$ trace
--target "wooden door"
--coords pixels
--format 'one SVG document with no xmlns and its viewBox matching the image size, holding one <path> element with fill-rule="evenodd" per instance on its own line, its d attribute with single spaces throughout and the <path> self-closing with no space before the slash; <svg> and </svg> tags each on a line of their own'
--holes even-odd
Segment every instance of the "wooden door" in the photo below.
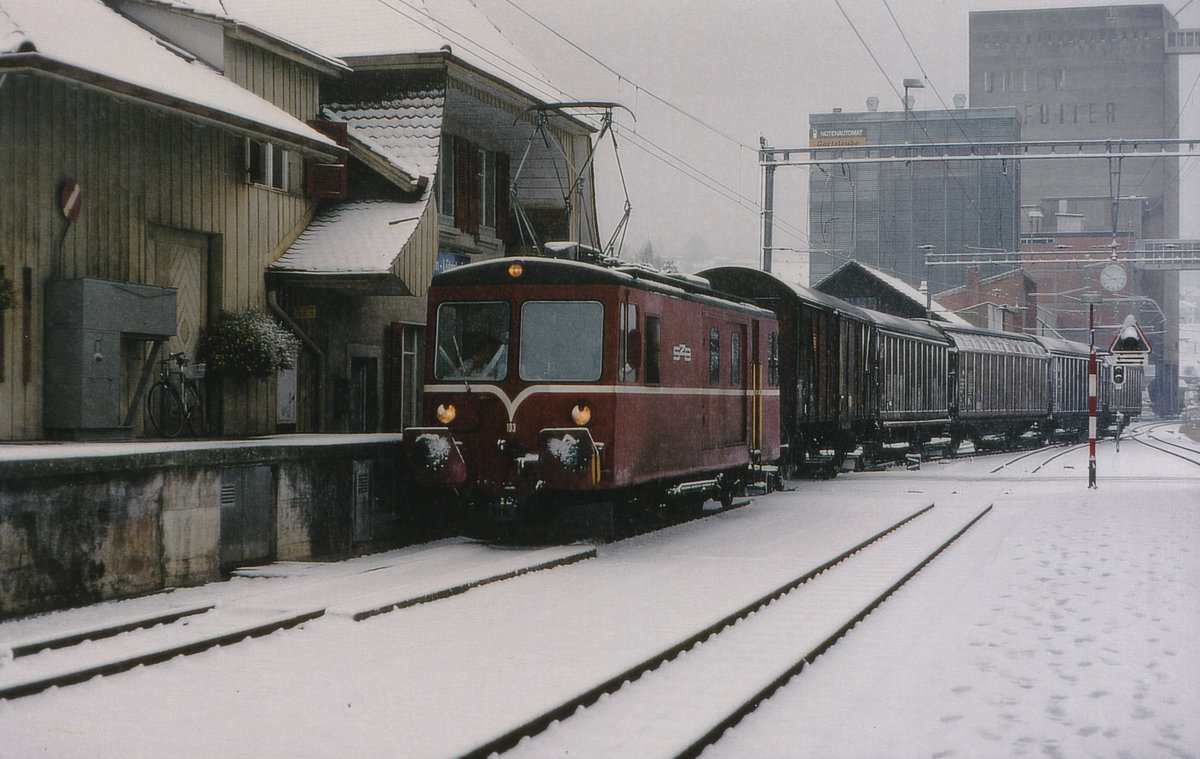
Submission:
<svg viewBox="0 0 1200 759">
<path fill-rule="evenodd" d="M 164 345 L 164 350 L 171 352 L 184 351 L 190 358 L 196 355 L 201 331 L 206 326 L 208 317 L 208 259 L 209 241 L 206 235 L 180 230 L 158 227 L 152 231 L 156 284 L 175 288 L 177 292 L 177 334 Z"/>
</svg>

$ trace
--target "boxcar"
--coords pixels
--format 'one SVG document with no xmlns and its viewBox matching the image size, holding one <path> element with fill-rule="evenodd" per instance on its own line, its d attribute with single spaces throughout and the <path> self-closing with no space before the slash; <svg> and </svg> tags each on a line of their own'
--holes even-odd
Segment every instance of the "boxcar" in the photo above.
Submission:
<svg viewBox="0 0 1200 759">
<path fill-rule="evenodd" d="M 876 390 L 877 428 L 874 435 L 863 439 L 863 454 L 869 461 L 874 458 L 873 449 L 882 443 L 906 442 L 912 445 L 926 443 L 933 437 L 948 434 L 950 420 L 949 377 L 949 342 L 945 336 L 927 323 L 871 311 L 867 311 L 874 326 L 873 346 L 875 374 L 872 384 Z"/>
<path fill-rule="evenodd" d="M 951 343 L 950 362 L 954 384 L 951 395 L 951 435 L 954 441 L 970 439 L 979 444 L 985 438 L 1002 435 L 1010 443 L 1045 420 L 1050 409 L 1049 352 L 1031 336 L 951 326 L 939 324 L 937 328 Z"/>
<path fill-rule="evenodd" d="M 460 267 L 434 277 L 429 294 L 424 426 L 405 430 L 406 447 L 419 482 L 453 491 L 456 502 L 490 522 L 547 520 L 577 504 L 674 501 L 697 505 L 710 495 L 726 498 L 750 466 L 779 458 L 778 381 L 773 354 L 778 344 L 778 325 L 769 311 L 717 296 L 698 281 L 630 268 L 610 268 L 550 258 L 503 258 Z"/>
<path fill-rule="evenodd" d="M 1050 387 L 1050 401 L 1049 414 L 1042 436 L 1047 439 L 1056 434 L 1078 439 L 1085 439 L 1088 433 L 1089 401 L 1088 367 L 1090 349 L 1088 345 L 1047 336 L 1041 336 L 1036 338 L 1050 355 L 1050 365 L 1048 376 Z"/>
<path fill-rule="evenodd" d="M 717 290 L 774 311 L 779 323 L 779 369 L 781 429 L 788 469 L 806 464 L 822 451 L 832 451 L 833 458 L 828 467 L 835 470 L 846 453 L 875 428 L 877 406 L 872 384 L 873 368 L 871 347 L 873 322 L 865 311 L 831 296 L 801 286 L 789 284 L 768 273 L 744 267 L 730 266 L 710 269 L 699 273 Z"/>
</svg>

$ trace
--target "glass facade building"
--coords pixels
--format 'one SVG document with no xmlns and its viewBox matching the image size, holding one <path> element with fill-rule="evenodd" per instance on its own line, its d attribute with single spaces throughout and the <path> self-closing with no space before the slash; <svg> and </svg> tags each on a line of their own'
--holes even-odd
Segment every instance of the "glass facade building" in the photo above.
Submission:
<svg viewBox="0 0 1200 759">
<path fill-rule="evenodd" d="M 812 168 L 809 177 L 810 237 L 810 281 L 816 283 L 850 259 L 891 273 L 916 287 L 930 277 L 934 293 L 962 284 L 963 273 L 949 267 L 931 267 L 927 276 L 924 260 L 926 252 L 959 252 L 970 249 L 1015 250 L 1019 234 L 1020 170 L 1013 160 L 943 160 L 914 162 L 842 163 L 844 159 L 921 156 L 921 144 L 1002 142 L 1020 140 L 1019 112 L 1011 108 L 842 112 L 810 115 L 810 147 L 830 149 L 814 151 L 813 160 L 830 159 Z M 967 155 L 972 150 L 966 146 L 951 153 Z"/>
</svg>

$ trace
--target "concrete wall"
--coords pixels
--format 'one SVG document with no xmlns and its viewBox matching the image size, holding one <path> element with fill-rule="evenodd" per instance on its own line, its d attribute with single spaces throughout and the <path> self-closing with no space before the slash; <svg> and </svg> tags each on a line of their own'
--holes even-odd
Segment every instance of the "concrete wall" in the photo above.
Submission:
<svg viewBox="0 0 1200 759">
<path fill-rule="evenodd" d="M 0 451 L 0 618 L 217 580 L 235 564 L 252 564 L 275 560 L 337 559 L 419 541 L 430 536 L 408 494 L 398 435 L 282 437 L 203 447 L 192 444 L 70 446 L 70 455 L 57 454 L 55 446 L 37 446 L 46 456 L 30 457 L 28 448 L 9 458 Z M 245 495 L 265 511 L 261 548 L 231 562 L 229 546 L 222 543 L 222 520 L 230 520 L 231 482 L 246 469 L 256 469 L 270 485 Z M 226 543 L 241 536 L 226 523 Z"/>
</svg>

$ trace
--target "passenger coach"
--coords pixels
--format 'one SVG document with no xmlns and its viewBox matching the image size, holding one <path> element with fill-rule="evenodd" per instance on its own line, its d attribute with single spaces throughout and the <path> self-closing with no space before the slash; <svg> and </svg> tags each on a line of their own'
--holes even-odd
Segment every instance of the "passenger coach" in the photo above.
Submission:
<svg viewBox="0 0 1200 759">
<path fill-rule="evenodd" d="M 405 430 L 406 447 L 418 479 L 425 484 L 450 487 L 471 515 L 491 521 L 549 519 L 575 505 L 605 502 L 614 505 L 675 503 L 697 508 L 709 495 L 728 499 L 752 466 L 778 459 L 778 326 L 771 312 L 718 296 L 696 278 L 675 277 L 632 267 L 610 268 L 553 258 L 504 258 L 460 267 L 435 277 L 429 292 L 429 322 L 434 332 L 427 344 L 424 426 Z"/>
</svg>

